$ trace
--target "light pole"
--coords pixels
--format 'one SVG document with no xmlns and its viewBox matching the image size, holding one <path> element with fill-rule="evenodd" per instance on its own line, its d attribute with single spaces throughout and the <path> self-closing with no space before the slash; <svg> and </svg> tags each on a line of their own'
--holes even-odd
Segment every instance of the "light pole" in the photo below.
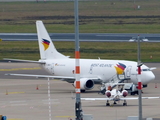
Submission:
<svg viewBox="0 0 160 120">
<path fill-rule="evenodd" d="M 74 3 L 74 8 L 75 24 L 75 74 L 76 82 L 76 86 L 75 90 L 76 94 L 75 111 L 76 118 L 74 119 L 76 120 L 82 120 L 83 118 L 83 112 L 81 106 L 81 99 L 80 92 L 81 94 L 80 89 L 80 62 L 79 58 L 80 59 L 79 44 L 79 23 L 78 8 L 78 0 L 75 0 Z"/>
<path fill-rule="evenodd" d="M 144 37 L 140 39 L 140 38 L 139 34 L 137 38 L 134 37 L 128 41 L 130 42 L 137 41 L 137 61 L 138 73 L 138 77 L 137 75 L 138 79 L 138 93 L 139 97 L 138 95 L 139 105 L 139 120 L 142 120 L 142 89 L 141 74 L 141 65 L 142 67 L 143 63 L 141 63 L 141 57 L 140 50 L 141 46 L 140 48 L 140 42 L 142 41 L 146 42 L 149 40 Z"/>
<path fill-rule="evenodd" d="M 139 98 L 138 96 L 139 100 L 139 120 L 142 120 L 142 88 L 141 77 L 140 79 L 141 75 L 141 67 L 143 64 L 142 65 L 140 58 L 141 60 L 140 49 L 140 38 L 138 34 L 137 41 L 137 56 L 138 62 L 137 60 L 138 74 L 138 92 Z"/>
</svg>

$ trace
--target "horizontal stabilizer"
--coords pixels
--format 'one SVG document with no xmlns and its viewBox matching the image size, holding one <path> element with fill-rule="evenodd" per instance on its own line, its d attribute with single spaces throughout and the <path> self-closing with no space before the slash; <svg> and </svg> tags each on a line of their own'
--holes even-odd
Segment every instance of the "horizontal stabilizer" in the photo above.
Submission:
<svg viewBox="0 0 160 120">
<path fill-rule="evenodd" d="M 11 61 L 17 62 L 21 62 L 32 63 L 45 64 L 45 62 L 39 61 L 26 60 L 16 59 L 4 58 L 2 59 L 8 61 L 9 61 L 13 62 Z"/>
</svg>

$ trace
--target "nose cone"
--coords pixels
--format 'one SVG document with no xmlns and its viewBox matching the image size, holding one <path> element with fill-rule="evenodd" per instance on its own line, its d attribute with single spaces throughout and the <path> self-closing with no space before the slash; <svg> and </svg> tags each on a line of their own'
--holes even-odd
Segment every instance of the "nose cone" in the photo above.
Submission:
<svg viewBox="0 0 160 120">
<path fill-rule="evenodd" d="M 156 78 L 155 77 L 155 76 L 152 71 L 149 71 L 147 72 L 143 74 L 142 74 L 141 78 L 142 82 L 142 84 L 147 84 Z"/>
</svg>

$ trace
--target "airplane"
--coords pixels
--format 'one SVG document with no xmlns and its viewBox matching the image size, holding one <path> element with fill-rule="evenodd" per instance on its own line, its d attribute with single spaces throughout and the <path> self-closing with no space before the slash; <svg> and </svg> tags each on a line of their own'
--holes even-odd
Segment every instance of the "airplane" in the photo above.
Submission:
<svg viewBox="0 0 160 120">
<path fill-rule="evenodd" d="M 113 89 L 112 91 L 111 86 L 107 89 L 109 90 L 106 90 L 105 94 L 106 98 L 81 98 L 81 100 L 93 100 L 91 101 L 100 100 L 106 100 L 106 106 L 110 106 L 110 105 L 109 101 L 113 101 L 113 104 L 117 104 L 117 102 L 121 101 L 125 101 L 123 103 L 123 106 L 127 106 L 127 101 L 125 100 L 136 100 L 139 98 L 137 97 L 128 97 L 127 99 L 128 93 L 128 91 L 127 90 L 123 90 L 121 91 L 117 89 Z M 160 97 L 142 97 L 142 99 L 155 99 L 160 98 Z"/>
<path fill-rule="evenodd" d="M 10 73 L 5 75 L 24 76 L 26 76 L 39 78 L 41 77 L 58 79 L 71 83 L 75 86 L 75 59 L 64 55 L 57 51 L 42 21 L 38 20 L 37 22 L 36 20 L 36 24 L 38 39 L 39 49 L 40 53 L 40 57 L 39 61 L 26 60 L 14 59 L 4 58 L 4 60 L 15 61 L 24 62 L 35 63 L 40 64 L 42 68 L 43 68 L 51 74 L 52 75 L 41 75 L 21 74 L 14 74 Z M 121 82 L 124 80 L 130 80 L 135 84 L 137 84 L 138 80 L 137 79 L 137 62 L 124 60 L 111 60 L 91 59 L 80 59 L 80 86 L 81 92 L 85 92 L 85 90 L 90 90 L 94 88 L 95 84 L 99 84 L 101 85 L 110 81 L 114 82 L 115 79 L 117 79 Z M 141 80 L 143 85 L 146 85 L 151 81 L 155 79 L 155 75 L 153 73 L 150 68 L 143 64 L 141 67 L 142 71 L 141 76 Z"/>
</svg>

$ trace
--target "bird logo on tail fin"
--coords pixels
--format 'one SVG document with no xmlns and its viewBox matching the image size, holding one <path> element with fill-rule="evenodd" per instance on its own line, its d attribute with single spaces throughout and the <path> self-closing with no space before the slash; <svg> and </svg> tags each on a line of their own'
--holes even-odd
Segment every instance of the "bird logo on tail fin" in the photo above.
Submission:
<svg viewBox="0 0 160 120">
<path fill-rule="evenodd" d="M 50 44 L 50 41 L 45 39 L 42 39 L 42 43 L 44 47 L 44 50 L 47 50 Z"/>
<path fill-rule="evenodd" d="M 115 68 L 117 72 L 118 75 L 123 74 L 124 71 L 126 67 L 127 66 L 121 63 L 117 63 L 119 64 L 115 64 L 118 66 L 115 66 Z"/>
</svg>

